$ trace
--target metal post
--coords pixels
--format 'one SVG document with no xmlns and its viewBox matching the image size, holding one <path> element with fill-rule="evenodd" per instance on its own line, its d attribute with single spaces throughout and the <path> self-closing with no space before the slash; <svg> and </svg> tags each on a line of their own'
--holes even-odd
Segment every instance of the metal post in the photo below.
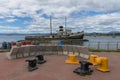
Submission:
<svg viewBox="0 0 120 80">
<path fill-rule="evenodd" d="M 107 50 L 109 50 L 109 41 L 107 44 Z"/>
<path fill-rule="evenodd" d="M 118 41 L 116 45 L 116 50 L 118 50 Z"/>
<path fill-rule="evenodd" d="M 90 42 L 88 42 L 88 48 L 90 48 Z"/>
<path fill-rule="evenodd" d="M 100 42 L 98 42 L 97 50 L 98 49 L 99 51 L 100 47 Z"/>
</svg>

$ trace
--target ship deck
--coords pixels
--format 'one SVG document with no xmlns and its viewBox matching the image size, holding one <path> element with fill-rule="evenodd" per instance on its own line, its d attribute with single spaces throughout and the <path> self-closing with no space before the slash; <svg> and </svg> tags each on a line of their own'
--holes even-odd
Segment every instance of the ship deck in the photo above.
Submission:
<svg viewBox="0 0 120 80">
<path fill-rule="evenodd" d="M 24 61 L 29 58 L 25 58 L 10 60 L 8 60 L 5 53 L 0 53 L 0 80 L 120 80 L 120 74 L 119 76 L 120 69 L 119 71 L 120 67 L 120 61 L 119 63 L 120 53 L 115 53 L 111 52 L 111 53 L 102 52 L 100 53 L 94 53 L 101 56 L 107 57 L 109 58 L 109 62 L 110 72 L 105 73 L 98 71 L 94 68 L 92 67 L 94 71 L 92 74 L 92 75 L 81 76 L 77 74 L 73 73 L 73 70 L 77 68 L 78 66 L 79 68 L 79 65 L 75 65 L 65 64 L 65 60 L 67 59 L 67 56 L 57 55 L 47 55 L 45 56 L 45 60 L 47 60 L 47 62 L 43 64 L 39 64 L 38 67 L 38 69 L 34 71 L 30 72 L 28 71 L 27 66 L 27 62 Z M 83 60 L 81 57 L 80 60 Z"/>
</svg>

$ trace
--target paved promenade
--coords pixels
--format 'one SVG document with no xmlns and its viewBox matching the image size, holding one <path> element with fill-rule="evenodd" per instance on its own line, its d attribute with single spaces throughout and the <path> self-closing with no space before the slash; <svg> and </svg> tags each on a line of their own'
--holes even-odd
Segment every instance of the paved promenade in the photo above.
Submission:
<svg viewBox="0 0 120 80">
<path fill-rule="evenodd" d="M 47 61 L 45 64 L 39 65 L 38 66 L 39 69 L 36 70 L 32 72 L 28 72 L 27 67 L 27 62 L 24 61 L 29 58 L 25 58 L 10 60 L 8 60 L 5 53 L 0 53 L 0 80 L 120 80 L 120 53 L 106 52 L 102 52 L 100 53 L 94 53 L 96 54 L 104 57 L 108 57 L 109 59 L 109 66 L 111 71 L 107 73 L 103 73 L 99 71 L 98 71 L 94 68 L 92 67 L 94 71 L 92 75 L 82 76 L 78 75 L 74 73 L 73 74 L 73 70 L 77 68 L 78 67 L 80 66 L 78 65 L 73 65 L 65 64 L 64 61 L 68 58 L 67 56 L 57 55 L 46 55 L 45 58 Z M 84 60 L 81 58 L 79 58 L 79 60 Z"/>
</svg>

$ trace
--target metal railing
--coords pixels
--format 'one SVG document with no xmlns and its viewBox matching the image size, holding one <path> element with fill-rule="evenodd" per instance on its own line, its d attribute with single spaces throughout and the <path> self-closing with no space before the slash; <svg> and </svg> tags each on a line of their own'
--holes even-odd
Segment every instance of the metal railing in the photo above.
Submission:
<svg viewBox="0 0 120 80">
<path fill-rule="evenodd" d="M 120 48 L 120 42 L 92 42 L 86 41 L 88 42 L 76 42 L 78 43 L 72 42 L 68 44 L 71 45 L 76 45 L 85 46 L 91 49 L 105 50 L 119 50 Z"/>
<path fill-rule="evenodd" d="M 81 42 L 77 43 L 79 42 L 76 43 L 72 42 L 66 45 L 76 45 L 85 46 L 91 49 L 105 50 L 119 50 L 120 48 L 120 42 Z M 59 45 L 57 44 L 53 44 L 49 43 L 51 44 L 46 44 L 49 45 Z M 2 47 L 2 43 L 0 43 L 0 47 Z M 40 45 L 44 45 L 42 42 Z"/>
<path fill-rule="evenodd" d="M 120 42 L 84 42 L 84 44 L 83 45 L 87 47 L 92 49 L 105 50 L 116 50 L 120 49 Z"/>
</svg>

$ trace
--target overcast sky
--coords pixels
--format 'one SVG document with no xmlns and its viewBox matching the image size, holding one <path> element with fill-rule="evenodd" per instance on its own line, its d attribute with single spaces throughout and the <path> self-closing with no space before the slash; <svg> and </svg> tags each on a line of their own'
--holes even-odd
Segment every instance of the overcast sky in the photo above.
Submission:
<svg viewBox="0 0 120 80">
<path fill-rule="evenodd" d="M 52 21 L 53 31 L 56 32 L 56 31 L 60 25 L 65 25 L 65 19 L 64 21 L 65 15 L 67 18 L 67 26 L 65 27 L 72 29 L 72 31 L 77 32 L 75 31 L 80 31 L 84 30 L 86 32 L 104 32 L 104 33 L 112 31 L 120 31 L 120 0 L 0 0 L 0 33 L 49 33 L 50 29 L 49 28 L 49 16 L 52 16 Z"/>
</svg>

